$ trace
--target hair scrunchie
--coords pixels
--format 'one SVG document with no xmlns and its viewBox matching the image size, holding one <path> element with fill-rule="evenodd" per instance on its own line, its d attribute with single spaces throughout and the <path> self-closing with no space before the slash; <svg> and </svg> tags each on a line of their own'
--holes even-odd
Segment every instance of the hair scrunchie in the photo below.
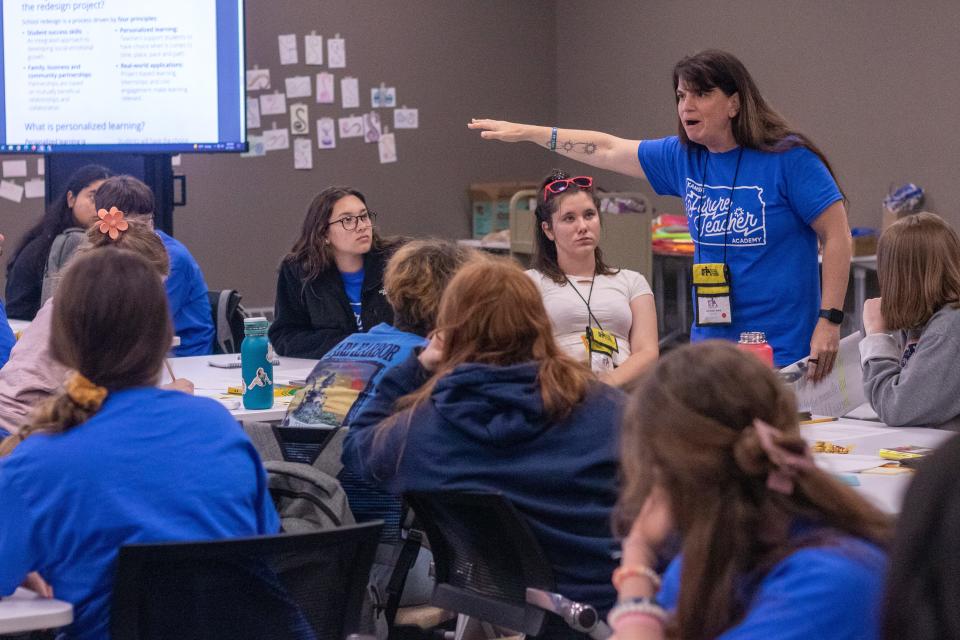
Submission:
<svg viewBox="0 0 960 640">
<path fill-rule="evenodd" d="M 94 412 L 98 410 L 102 404 L 108 393 L 106 388 L 95 384 L 83 375 L 75 372 L 66 382 L 64 386 L 66 392 L 71 401 L 79 407 L 85 410 Z"/>
</svg>

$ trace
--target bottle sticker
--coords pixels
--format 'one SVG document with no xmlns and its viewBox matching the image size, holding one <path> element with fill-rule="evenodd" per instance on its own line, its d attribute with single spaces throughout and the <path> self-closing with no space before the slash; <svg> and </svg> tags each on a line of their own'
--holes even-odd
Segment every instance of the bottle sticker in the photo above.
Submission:
<svg viewBox="0 0 960 640">
<path fill-rule="evenodd" d="M 268 385 L 272 385 L 273 383 L 263 367 L 259 367 L 253 380 L 247 385 L 247 389 L 251 391 L 255 387 L 265 387 Z"/>
</svg>

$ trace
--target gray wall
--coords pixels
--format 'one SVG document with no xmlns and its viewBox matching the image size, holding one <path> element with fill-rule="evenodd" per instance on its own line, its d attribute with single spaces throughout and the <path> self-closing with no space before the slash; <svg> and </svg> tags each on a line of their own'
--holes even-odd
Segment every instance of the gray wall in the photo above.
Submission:
<svg viewBox="0 0 960 640">
<path fill-rule="evenodd" d="M 603 130 L 630 138 L 654 138 L 676 133 L 676 117 L 671 76 L 674 63 L 683 56 L 711 46 L 728 50 L 742 59 L 767 99 L 799 130 L 811 137 L 825 152 L 849 198 L 850 221 L 853 226 L 879 226 L 881 200 L 891 186 L 913 181 L 928 190 L 927 207 L 960 225 L 958 121 L 960 117 L 960 35 L 960 4 L 947 0 L 853 2 L 758 0 L 715 1 L 659 0 L 632 2 L 626 0 L 558 1 L 558 120 L 562 126 Z M 661 199 L 657 203 L 673 211 L 682 211 L 678 199 Z M 610 175 L 605 182 L 624 188 L 637 183 Z"/>
<path fill-rule="evenodd" d="M 953 178 L 958 162 L 957 128 L 960 45 L 960 4 L 945 0 L 908 3 L 757 0 L 713 1 L 665 0 L 638 2 L 627 0 L 420 0 L 398 4 L 365 0 L 248 0 L 248 66 L 271 67 L 275 84 L 285 76 L 318 70 L 308 66 L 280 67 L 276 36 L 283 33 L 303 34 L 314 28 L 326 37 L 338 32 L 347 39 L 347 72 L 360 78 L 362 103 L 368 104 L 369 87 L 382 81 L 397 87 L 400 103 L 420 109 L 421 129 L 397 132 L 400 163 L 380 166 L 374 147 L 355 140 L 339 141 L 336 152 L 314 151 L 313 171 L 293 171 L 291 150 L 249 160 L 225 155 L 185 155 L 180 170 L 188 175 L 190 204 L 175 213 L 175 231 L 201 263 L 211 288 L 237 287 L 251 306 L 272 304 L 276 265 L 295 239 L 307 204 L 317 191 L 332 183 L 352 184 L 367 194 L 385 232 L 466 237 L 470 231 L 466 187 L 470 182 L 538 178 L 551 166 L 568 164 L 531 145 L 510 146 L 482 142 L 463 126 L 472 115 L 604 130 L 631 138 L 671 135 L 676 126 L 669 73 L 679 56 L 710 46 L 727 48 L 742 58 L 773 105 L 824 148 L 851 200 L 850 214 L 853 225 L 878 225 L 880 201 L 890 185 L 913 180 L 928 190 L 928 206 L 960 225 L 960 187 Z M 41 214 L 39 200 L 13 205 L 0 199 L 0 231 L 8 235 L 6 258 L 24 228 Z M 600 182 L 612 188 L 635 189 L 644 185 L 609 173 Z M 340 109 L 311 104 L 311 118 L 340 115 Z M 659 207 L 679 212 L 676 200 L 660 199 Z"/>
</svg>

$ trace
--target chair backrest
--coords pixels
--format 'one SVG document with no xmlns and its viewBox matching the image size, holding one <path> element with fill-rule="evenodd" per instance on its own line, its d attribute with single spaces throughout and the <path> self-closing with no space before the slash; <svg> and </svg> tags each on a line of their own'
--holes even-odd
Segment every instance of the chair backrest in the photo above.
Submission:
<svg viewBox="0 0 960 640">
<path fill-rule="evenodd" d="M 552 568 L 524 517 L 502 494 L 461 492 L 413 492 L 404 496 L 416 515 L 430 543 L 436 567 L 436 585 L 431 601 L 434 606 L 464 614 L 486 622 L 530 635 L 538 635 L 544 627 L 546 612 L 526 603 L 527 587 L 552 591 L 556 587 Z"/>
<path fill-rule="evenodd" d="M 288 533 L 301 533 L 331 529 L 354 523 L 354 518 L 347 501 L 347 496 L 337 479 L 309 465 L 297 462 L 269 460 L 263 463 L 267 473 L 270 494 L 281 520 L 282 530 Z"/>
<path fill-rule="evenodd" d="M 86 230 L 79 227 L 70 227 L 55 237 L 48 255 L 41 287 L 41 295 L 40 304 L 42 305 L 53 296 L 63 276 L 63 270 L 69 261 L 86 238 Z"/>
<path fill-rule="evenodd" d="M 211 308 L 211 314 L 215 331 L 214 354 L 238 353 L 244 334 L 243 320 L 247 316 L 241 303 L 242 297 L 236 290 L 212 290 L 207 292 Z"/>
<path fill-rule="evenodd" d="M 111 637 L 115 640 L 272 640 L 341 640 L 351 633 L 358 632 L 359 612 L 373 559 L 381 524 L 376 522 L 321 532 L 212 541 L 125 545 L 120 549 L 112 602 Z"/>
</svg>

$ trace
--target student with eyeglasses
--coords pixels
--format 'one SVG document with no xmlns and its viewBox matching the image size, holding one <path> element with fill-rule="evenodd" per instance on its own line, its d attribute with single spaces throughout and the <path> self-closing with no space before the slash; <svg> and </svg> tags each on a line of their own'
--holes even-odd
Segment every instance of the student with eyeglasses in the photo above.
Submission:
<svg viewBox="0 0 960 640">
<path fill-rule="evenodd" d="M 393 312 L 385 296 L 383 285 L 384 267 L 393 246 L 379 238 L 374 227 L 377 214 L 368 209 L 364 195 L 353 188 L 332 186 L 319 193 L 309 205 L 300 236 L 281 263 L 275 305 L 275 319 L 269 330 L 270 341 L 279 355 L 319 359 L 344 338 L 358 332 L 364 332 L 381 323 L 393 324 Z"/>
<path fill-rule="evenodd" d="M 646 178 L 658 194 L 682 197 L 695 247 L 693 278 L 696 320 L 690 334 L 693 341 L 715 338 L 737 341 L 741 332 L 762 331 L 773 348 L 776 366 L 786 366 L 809 355 L 809 377 L 818 380 L 831 371 L 837 354 L 851 255 L 850 235 L 843 195 L 825 155 L 804 135 L 791 127 L 765 100 L 744 65 L 732 53 L 708 50 L 681 59 L 674 67 L 672 87 L 677 107 L 678 135 L 660 139 L 630 140 L 599 132 L 530 125 L 476 118 L 467 125 L 485 139 L 509 142 L 531 141 L 572 159 L 637 178 Z M 818 264 L 818 241 L 822 248 L 822 278 Z"/>
<path fill-rule="evenodd" d="M 540 291 L 558 346 L 576 360 L 587 364 L 602 381 L 615 386 L 625 386 L 654 365 L 659 353 L 655 303 L 650 286 L 642 275 L 632 270 L 611 268 L 604 262 L 599 244 L 601 233 L 599 202 L 590 176 L 569 176 L 566 172 L 555 170 L 543 181 L 537 200 L 533 268 L 527 272 Z"/>
</svg>

